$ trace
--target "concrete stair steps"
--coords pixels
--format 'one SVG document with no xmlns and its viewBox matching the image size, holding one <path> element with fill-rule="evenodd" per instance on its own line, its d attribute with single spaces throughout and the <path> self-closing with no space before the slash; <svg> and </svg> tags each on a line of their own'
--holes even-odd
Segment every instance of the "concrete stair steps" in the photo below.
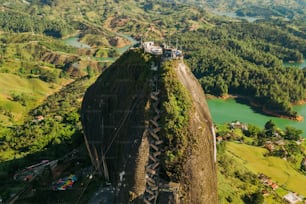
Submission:
<svg viewBox="0 0 306 204">
<path fill-rule="evenodd" d="M 156 171 L 152 169 L 148 169 L 147 167 L 146 171 L 148 174 L 148 175 L 152 174 L 150 175 L 156 175 Z"/>
<path fill-rule="evenodd" d="M 153 118 L 153 121 L 157 121 L 156 122 L 160 119 L 160 115 L 159 114 L 157 115 Z"/>
<path fill-rule="evenodd" d="M 156 151 L 159 151 L 159 148 L 155 145 L 151 143 L 150 146 L 150 147 Z"/>
<path fill-rule="evenodd" d="M 160 164 L 159 162 L 157 163 L 155 163 L 152 167 L 153 171 L 154 169 L 155 171 Z"/>
<path fill-rule="evenodd" d="M 153 132 L 156 133 L 160 132 L 161 128 L 159 127 L 155 128 L 154 127 Z"/>
<path fill-rule="evenodd" d="M 160 90 L 159 90 L 152 92 L 153 95 L 158 96 L 160 94 Z"/>
<path fill-rule="evenodd" d="M 155 140 L 155 145 L 159 145 L 163 143 L 163 141 L 161 140 L 157 140 L 156 142 Z"/>
<path fill-rule="evenodd" d="M 149 155 L 149 159 L 150 159 L 155 162 L 159 161 L 158 160 L 158 159 L 151 155 Z"/>
<path fill-rule="evenodd" d="M 145 198 L 143 199 L 145 204 L 150 204 L 152 203 Z"/>
<path fill-rule="evenodd" d="M 155 199 L 156 196 L 151 196 L 151 198 L 150 196 L 148 200 L 151 202 Z"/>
<path fill-rule="evenodd" d="M 153 191 L 152 191 L 147 188 L 146 187 L 145 191 L 150 194 L 153 195 L 155 195 Z"/>
<path fill-rule="evenodd" d="M 150 123 L 156 128 L 160 127 L 159 126 L 159 125 L 156 121 L 152 120 L 150 120 Z"/>
<path fill-rule="evenodd" d="M 149 132 L 152 137 L 156 140 L 160 140 L 157 134 L 153 132 L 150 130 Z"/>
<path fill-rule="evenodd" d="M 162 154 L 161 153 L 160 151 L 153 153 L 153 156 L 156 157 Z"/>
<path fill-rule="evenodd" d="M 155 96 L 152 92 L 150 96 L 151 98 L 151 99 L 155 101 L 159 101 L 158 97 L 156 96 Z"/>
</svg>

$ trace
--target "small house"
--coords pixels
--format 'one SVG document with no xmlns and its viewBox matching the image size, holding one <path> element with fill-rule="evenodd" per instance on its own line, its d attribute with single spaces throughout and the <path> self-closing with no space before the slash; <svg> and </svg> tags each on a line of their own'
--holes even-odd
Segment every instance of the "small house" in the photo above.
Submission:
<svg viewBox="0 0 306 204">
<path fill-rule="evenodd" d="M 270 152 L 273 152 L 275 148 L 272 142 L 268 142 L 265 144 L 265 148 Z"/>
<path fill-rule="evenodd" d="M 279 187 L 276 183 L 272 183 L 271 187 L 274 191 L 275 190 Z"/>
<path fill-rule="evenodd" d="M 282 140 L 275 141 L 274 143 L 279 146 L 284 146 L 285 145 L 285 141 L 281 139 Z"/>
<path fill-rule="evenodd" d="M 44 120 L 44 116 L 40 115 L 36 116 L 35 115 L 35 119 L 38 123 L 39 122 Z"/>
<path fill-rule="evenodd" d="M 264 196 L 268 196 L 269 194 L 268 190 L 262 190 L 263 197 Z"/>
<path fill-rule="evenodd" d="M 293 193 L 291 192 L 287 194 L 282 198 L 290 204 L 294 204 L 302 201 L 303 200 L 299 197 L 298 197 L 296 193 Z"/>
<path fill-rule="evenodd" d="M 269 186 L 272 186 L 273 182 L 271 179 L 268 179 L 265 184 Z"/>
<path fill-rule="evenodd" d="M 224 139 L 223 138 L 222 136 L 218 136 L 216 139 L 218 143 L 222 143 L 220 142 Z"/>
</svg>

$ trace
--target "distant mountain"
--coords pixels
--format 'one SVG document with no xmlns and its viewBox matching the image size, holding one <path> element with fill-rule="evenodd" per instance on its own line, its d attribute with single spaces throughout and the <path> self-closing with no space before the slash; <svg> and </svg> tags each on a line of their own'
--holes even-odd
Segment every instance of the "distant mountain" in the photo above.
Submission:
<svg viewBox="0 0 306 204">
<path fill-rule="evenodd" d="M 180 0 L 181 2 L 188 3 L 193 3 L 200 4 L 211 7 L 212 8 L 234 9 L 238 8 L 242 6 L 248 6 L 252 5 L 263 6 L 285 6 L 290 7 L 297 8 L 301 6 L 305 6 L 306 5 L 305 1 L 301 0 L 276 0 L 278 1 L 272 0 L 259 1 L 257 0 Z"/>
<path fill-rule="evenodd" d="M 206 19 L 211 18 L 209 14 L 214 10 L 235 12 L 241 16 L 259 16 L 267 18 L 274 17 L 282 17 L 292 19 L 296 19 L 303 18 L 306 14 L 306 9 L 305 2 L 301 0 L 282 0 L 276 1 L 268 0 L 264 1 L 244 0 L 218 0 L 214 1 L 210 0 L 146 0 L 104 0 L 98 1 L 94 0 L 88 1 L 83 0 L 75 1 L 43 0 L 11 0 L 13 1 L 0 0 L 0 22 L 0 27 L 4 27 L 1 22 L 5 22 L 5 27 L 15 26 L 20 27 L 25 29 L 13 29 L 14 31 L 23 32 L 32 30 L 41 32 L 54 34 L 55 37 L 61 37 L 73 32 L 70 30 L 86 30 L 91 29 L 96 33 L 106 29 L 128 33 L 136 33 L 143 34 L 149 30 L 151 31 L 146 34 L 149 37 L 159 38 L 166 35 L 165 33 L 174 33 L 178 30 L 182 31 L 199 29 L 198 28 L 208 23 L 207 20 L 200 22 L 198 20 L 202 18 Z M 32 25 L 28 21 L 35 21 Z M 2 21 L 1 16 L 4 16 Z"/>
<path fill-rule="evenodd" d="M 281 0 L 277 1 L 273 0 L 258 1 L 254 0 L 217 0 L 213 1 L 209 0 L 179 0 L 183 3 L 188 3 L 194 5 L 196 5 L 209 11 L 213 10 L 231 12 L 235 12 L 239 16 L 243 16 L 267 18 L 273 18 L 278 17 L 276 18 L 282 17 L 280 18 L 295 19 L 304 18 L 306 11 L 306 2 L 301 0 Z"/>
</svg>

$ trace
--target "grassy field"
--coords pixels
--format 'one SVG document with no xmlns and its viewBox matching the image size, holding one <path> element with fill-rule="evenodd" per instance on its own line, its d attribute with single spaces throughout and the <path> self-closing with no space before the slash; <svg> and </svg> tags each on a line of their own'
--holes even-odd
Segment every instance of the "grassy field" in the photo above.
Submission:
<svg viewBox="0 0 306 204">
<path fill-rule="evenodd" d="M 306 190 L 305 185 L 306 181 L 306 177 L 293 168 L 290 163 L 280 158 L 274 157 L 266 157 L 262 156 L 268 151 L 266 149 L 258 147 L 251 146 L 243 144 L 239 144 L 231 142 L 227 142 L 227 151 L 235 157 L 243 162 L 244 166 L 255 173 L 262 173 L 268 176 L 273 180 L 277 182 L 279 186 L 285 189 L 296 192 L 305 196 L 306 194 Z"/>
<path fill-rule="evenodd" d="M 255 189 L 256 191 L 255 186 L 247 184 L 247 188 L 242 189 L 245 184 L 242 181 L 237 178 L 229 177 L 225 177 L 222 173 L 218 172 L 218 187 L 219 203 L 222 204 L 232 203 L 239 204 L 243 204 L 244 202 L 241 197 L 245 194 L 252 193 Z M 228 200 L 229 198 L 230 196 L 230 200 Z M 235 185 L 232 184 L 234 183 Z"/>
<path fill-rule="evenodd" d="M 31 109 L 40 103 L 49 95 L 53 93 L 58 90 L 60 86 L 53 84 L 49 84 L 38 79 L 31 79 L 23 78 L 13 74 L 4 73 L 0 73 L 0 107 L 2 107 L 6 110 L 10 111 L 13 115 L 15 121 L 18 121 L 25 114 Z M 23 94 L 26 102 L 26 106 L 22 105 L 20 102 L 11 100 L 13 94 Z M 3 122 L 9 119 L 4 114 L 0 114 L 0 117 Z"/>
</svg>

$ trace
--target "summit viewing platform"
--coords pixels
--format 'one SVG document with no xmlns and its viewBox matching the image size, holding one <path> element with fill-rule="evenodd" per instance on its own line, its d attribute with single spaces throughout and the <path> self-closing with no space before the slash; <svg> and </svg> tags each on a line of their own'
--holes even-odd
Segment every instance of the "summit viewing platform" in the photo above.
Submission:
<svg viewBox="0 0 306 204">
<path fill-rule="evenodd" d="M 183 52 L 180 50 L 176 48 L 168 46 L 169 45 L 164 44 L 160 46 L 161 45 L 154 45 L 156 44 L 152 41 L 145 41 L 147 42 L 142 42 L 141 46 L 147 54 L 148 53 L 155 55 L 161 55 L 165 60 L 178 59 L 183 59 Z"/>
</svg>

